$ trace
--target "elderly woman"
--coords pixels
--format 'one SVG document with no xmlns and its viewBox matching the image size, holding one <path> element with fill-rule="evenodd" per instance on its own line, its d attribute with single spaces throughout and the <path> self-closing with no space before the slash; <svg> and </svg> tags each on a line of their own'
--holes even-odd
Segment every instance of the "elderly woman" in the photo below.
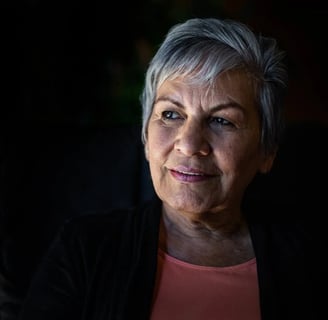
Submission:
<svg viewBox="0 0 328 320">
<path fill-rule="evenodd" d="M 264 210 L 259 215 L 243 205 L 245 191 L 257 173 L 266 173 L 271 169 L 281 138 L 283 126 L 282 102 L 286 88 L 287 76 L 283 62 L 284 56 L 273 39 L 255 35 L 246 25 L 229 20 L 194 18 L 172 27 L 149 65 L 142 96 L 143 120 L 142 137 L 156 195 L 156 199 L 137 208 L 90 215 L 74 219 L 65 224 L 46 256 L 40 269 L 32 284 L 20 320 L 81 319 L 142 319 L 161 320 L 226 319 L 231 320 L 284 319 L 316 319 L 312 296 L 314 276 L 311 269 L 311 236 L 300 223 L 270 220 Z"/>
</svg>

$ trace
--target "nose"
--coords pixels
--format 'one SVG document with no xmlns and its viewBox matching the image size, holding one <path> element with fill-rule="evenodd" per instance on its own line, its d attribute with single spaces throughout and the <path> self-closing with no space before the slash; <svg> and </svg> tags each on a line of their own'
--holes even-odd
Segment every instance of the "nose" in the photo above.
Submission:
<svg viewBox="0 0 328 320">
<path fill-rule="evenodd" d="M 205 156 L 209 154 L 211 150 L 211 147 L 207 137 L 204 129 L 200 124 L 196 124 L 192 122 L 188 123 L 186 120 L 186 123 L 181 127 L 178 135 L 175 142 L 175 149 L 179 152 L 183 153 L 185 155 L 190 157 L 196 155 L 201 156 Z"/>
</svg>

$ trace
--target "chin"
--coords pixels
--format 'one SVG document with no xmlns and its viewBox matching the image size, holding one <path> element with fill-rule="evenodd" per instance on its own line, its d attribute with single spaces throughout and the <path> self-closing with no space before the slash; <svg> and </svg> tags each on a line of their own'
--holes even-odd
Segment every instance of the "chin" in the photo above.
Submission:
<svg viewBox="0 0 328 320">
<path fill-rule="evenodd" d="M 185 196 L 174 195 L 167 201 L 166 201 L 170 206 L 171 207 L 176 210 L 181 211 L 192 213 L 199 213 L 210 210 L 211 206 L 208 201 L 205 200 L 204 197 L 194 196 Z"/>
</svg>

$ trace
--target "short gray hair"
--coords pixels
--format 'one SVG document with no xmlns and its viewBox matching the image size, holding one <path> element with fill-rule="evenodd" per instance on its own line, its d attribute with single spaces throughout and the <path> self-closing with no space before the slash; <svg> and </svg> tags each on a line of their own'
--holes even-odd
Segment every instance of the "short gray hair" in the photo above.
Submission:
<svg viewBox="0 0 328 320">
<path fill-rule="evenodd" d="M 258 107 L 261 123 L 261 143 L 263 150 L 267 153 L 274 152 L 280 142 L 284 128 L 283 100 L 287 86 L 287 74 L 286 67 L 283 61 L 285 53 L 279 49 L 275 39 L 256 35 L 249 27 L 242 23 L 228 19 L 221 20 L 214 18 L 193 18 L 172 27 L 156 53 L 150 62 L 145 79 L 144 89 L 140 97 L 142 108 L 142 140 L 144 144 L 147 140 L 147 127 L 153 108 L 157 89 L 165 80 L 181 76 L 192 76 L 194 83 L 212 85 L 220 73 L 230 70 L 242 68 L 251 75 L 256 86 L 256 103 Z"/>
</svg>

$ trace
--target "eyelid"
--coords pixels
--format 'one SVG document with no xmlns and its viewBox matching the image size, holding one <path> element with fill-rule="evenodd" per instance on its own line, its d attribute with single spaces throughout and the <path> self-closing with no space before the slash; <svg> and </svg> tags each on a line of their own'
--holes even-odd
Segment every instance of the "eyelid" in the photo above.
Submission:
<svg viewBox="0 0 328 320">
<path fill-rule="evenodd" d="M 161 112 L 163 118 L 167 120 L 171 120 L 180 119 L 182 118 L 182 115 L 178 112 L 174 110 L 165 110 Z M 167 115 L 169 115 L 170 113 L 170 117 L 167 117 Z"/>
<path fill-rule="evenodd" d="M 211 123 L 221 126 L 230 126 L 234 127 L 236 126 L 233 122 L 228 119 L 224 117 L 220 117 L 219 116 L 215 117 L 210 117 L 209 120 L 210 125 Z"/>
</svg>

